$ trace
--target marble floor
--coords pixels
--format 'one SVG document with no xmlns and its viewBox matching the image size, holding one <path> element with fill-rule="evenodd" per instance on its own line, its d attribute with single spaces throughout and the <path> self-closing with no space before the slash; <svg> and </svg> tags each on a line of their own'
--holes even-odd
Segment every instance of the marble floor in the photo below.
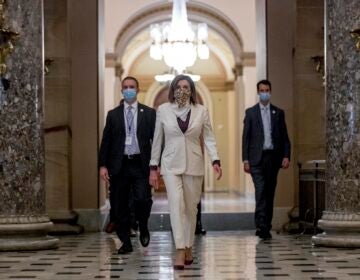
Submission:
<svg viewBox="0 0 360 280">
<path fill-rule="evenodd" d="M 204 193 L 202 197 L 202 213 L 235 213 L 254 212 L 255 208 L 255 203 L 253 195 L 249 198 L 241 196 L 235 193 L 227 192 L 216 192 L 214 193 Z M 164 213 L 168 212 L 168 204 L 167 200 L 166 193 L 155 193 L 153 196 L 154 203 L 152 207 L 152 213 Z"/>
<path fill-rule="evenodd" d="M 151 242 L 148 248 L 142 248 L 136 238 L 133 239 L 134 253 L 124 256 L 116 254 L 116 248 L 120 244 L 115 236 L 102 233 L 85 234 L 77 236 L 61 237 L 61 245 L 59 249 L 34 252 L 0 252 L 0 279 L 49 279 L 53 280 L 90 279 L 203 279 L 225 280 L 256 279 L 310 279 L 315 280 L 360 279 L 360 249 L 323 248 L 311 247 L 310 236 L 300 236 L 278 235 L 274 233 L 272 241 L 261 241 L 253 235 L 253 231 L 208 232 L 206 236 L 198 236 L 194 248 L 195 263 L 182 271 L 173 271 L 172 264 L 175 250 L 172 241 L 170 232 L 151 232 Z"/>
</svg>

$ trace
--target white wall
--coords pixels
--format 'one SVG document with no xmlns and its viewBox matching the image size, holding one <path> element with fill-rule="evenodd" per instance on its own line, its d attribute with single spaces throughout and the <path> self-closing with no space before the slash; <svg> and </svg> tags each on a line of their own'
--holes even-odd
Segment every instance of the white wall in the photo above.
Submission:
<svg viewBox="0 0 360 280">
<path fill-rule="evenodd" d="M 256 43 L 255 36 L 256 38 L 255 23 L 255 0 L 198 0 L 198 2 L 201 2 L 211 6 L 217 9 L 226 15 L 236 26 L 241 35 L 243 41 L 244 47 L 244 52 L 255 52 Z"/>
</svg>

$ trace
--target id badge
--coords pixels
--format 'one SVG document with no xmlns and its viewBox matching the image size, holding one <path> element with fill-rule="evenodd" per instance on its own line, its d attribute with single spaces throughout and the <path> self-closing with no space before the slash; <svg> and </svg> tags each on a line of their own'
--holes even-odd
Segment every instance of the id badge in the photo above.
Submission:
<svg viewBox="0 0 360 280">
<path fill-rule="evenodd" d="M 125 145 L 131 145 L 132 143 L 132 137 L 131 136 L 127 136 L 126 138 Z"/>
</svg>

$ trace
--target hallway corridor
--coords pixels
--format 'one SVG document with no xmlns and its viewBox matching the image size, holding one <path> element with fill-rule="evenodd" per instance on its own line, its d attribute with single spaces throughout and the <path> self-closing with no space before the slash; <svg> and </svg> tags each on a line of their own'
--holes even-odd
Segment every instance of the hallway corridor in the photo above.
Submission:
<svg viewBox="0 0 360 280">
<path fill-rule="evenodd" d="M 118 242 L 114 235 L 108 235 L 104 233 L 97 233 L 68 237 L 62 237 L 59 250 L 31 252 L 0 252 L 0 279 L 49 279 L 53 280 L 88 279 L 210 279 L 218 280 L 261 279 L 311 279 L 315 280 L 356 279 L 360 279 L 360 249 L 320 248 L 311 246 L 309 236 L 304 236 L 298 239 L 294 236 L 278 235 L 273 232 L 273 241 L 260 241 L 252 235 L 254 231 L 209 232 L 206 236 L 197 237 L 194 254 L 195 258 L 194 264 L 179 272 L 174 272 L 172 265 L 174 250 L 170 232 L 152 232 L 152 238 L 148 248 L 140 248 L 137 239 L 133 239 L 134 251 L 131 255 L 121 256 L 116 254 L 115 244 L 119 246 Z"/>
</svg>

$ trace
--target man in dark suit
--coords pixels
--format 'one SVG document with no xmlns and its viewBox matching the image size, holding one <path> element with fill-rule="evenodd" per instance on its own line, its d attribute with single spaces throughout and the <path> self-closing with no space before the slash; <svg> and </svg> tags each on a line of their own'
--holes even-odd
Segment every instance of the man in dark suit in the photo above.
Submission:
<svg viewBox="0 0 360 280">
<path fill-rule="evenodd" d="M 118 237 L 122 241 L 122 245 L 118 251 L 119 254 L 125 254 L 133 251 L 129 233 L 130 225 L 129 194 L 131 189 L 135 205 L 135 211 L 136 219 L 139 223 L 140 237 L 140 242 L 144 247 L 148 246 L 150 239 L 150 235 L 148 229 L 148 219 L 150 215 L 152 203 L 151 192 L 151 187 L 148 181 L 150 171 L 149 166 L 151 154 L 151 147 L 155 126 L 156 114 L 155 110 L 137 102 L 137 96 L 139 89 L 139 84 L 136 78 L 130 76 L 123 79 L 121 84 L 124 103 L 112 110 L 108 112 L 99 154 L 100 177 L 106 182 L 110 183 L 110 201 L 111 207 L 114 211 L 116 230 Z"/>
<path fill-rule="evenodd" d="M 289 168 L 291 147 L 286 127 L 284 111 L 270 103 L 271 91 L 271 83 L 267 80 L 262 80 L 257 83 L 257 89 L 260 101 L 259 103 L 252 107 L 247 109 L 245 114 L 242 145 L 242 154 L 244 166 L 244 171 L 251 174 L 255 187 L 255 192 L 256 206 L 255 213 L 256 235 L 263 239 L 268 239 L 272 238 L 270 231 L 272 226 L 273 206 L 276 185 L 278 172 L 280 168 Z"/>
</svg>

